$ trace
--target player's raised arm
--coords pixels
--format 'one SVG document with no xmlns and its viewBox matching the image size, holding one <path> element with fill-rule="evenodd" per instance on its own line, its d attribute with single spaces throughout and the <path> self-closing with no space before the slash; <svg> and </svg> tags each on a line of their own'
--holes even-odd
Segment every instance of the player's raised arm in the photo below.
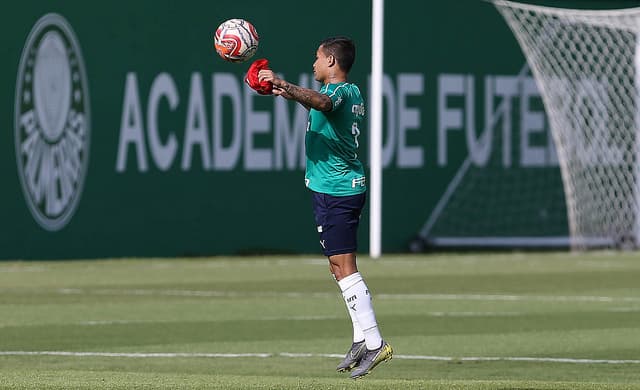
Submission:
<svg viewBox="0 0 640 390">
<path fill-rule="evenodd" d="M 330 97 L 308 88 L 304 88 L 277 77 L 273 71 L 269 70 L 261 70 L 258 74 L 259 81 L 268 81 L 272 83 L 274 87 L 273 93 L 284 97 L 288 99 L 296 100 L 304 106 L 308 108 L 312 108 L 323 112 L 330 111 L 333 105 Z"/>
</svg>

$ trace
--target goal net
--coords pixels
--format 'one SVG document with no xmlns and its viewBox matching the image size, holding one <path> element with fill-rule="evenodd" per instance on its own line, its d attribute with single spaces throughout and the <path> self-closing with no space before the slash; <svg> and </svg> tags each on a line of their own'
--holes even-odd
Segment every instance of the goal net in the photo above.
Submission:
<svg viewBox="0 0 640 390">
<path fill-rule="evenodd" d="M 636 246 L 638 242 L 639 170 L 638 166 L 639 138 L 637 132 L 640 117 L 637 103 L 639 80 L 638 71 L 640 48 L 637 37 L 640 32 L 640 9 L 597 11 L 558 9 L 519 4 L 509 1 L 495 0 L 494 3 L 514 33 L 530 65 L 540 89 L 558 153 L 565 194 L 572 247 L 579 249 L 604 243 L 617 246 Z"/>
<path fill-rule="evenodd" d="M 566 221 L 569 233 L 569 245 L 574 249 L 584 249 L 595 246 L 626 247 L 638 247 L 640 230 L 639 199 L 640 170 L 638 158 L 640 150 L 640 138 L 636 135 L 639 128 L 640 112 L 637 101 L 640 84 L 640 46 L 638 38 L 640 31 L 640 8 L 599 11 L 563 9 L 521 4 L 503 0 L 492 0 L 512 30 L 526 57 L 542 97 L 557 155 L 561 185 L 557 184 L 564 193 Z M 422 239 L 440 236 L 438 230 L 457 229 L 457 224 L 447 210 L 456 210 L 470 201 L 464 197 L 465 190 L 475 193 L 476 202 L 493 202 L 497 199 L 478 199 L 481 193 L 473 184 L 474 180 L 485 185 L 490 185 L 473 171 L 473 165 L 466 162 L 457 175 L 465 178 L 445 194 L 420 233 Z M 538 172 L 532 182 L 542 186 L 553 185 L 553 172 L 542 176 Z M 549 188 L 548 199 L 556 215 L 560 207 L 556 204 L 560 197 Z M 516 195 L 523 192 L 508 187 L 509 181 L 501 182 L 501 191 Z M 509 214 L 527 215 L 526 210 L 505 210 L 504 215 L 495 215 L 496 221 Z M 514 226 L 536 227 L 536 210 L 530 223 L 520 222 Z M 544 196 L 533 200 L 540 210 L 545 200 Z M 472 215 L 466 215 L 468 225 L 476 225 Z M 527 200 L 514 201 L 520 207 L 526 207 Z M 477 209 L 491 209 L 478 204 Z"/>
<path fill-rule="evenodd" d="M 536 226 L 548 231 L 550 226 L 563 226 L 559 213 L 565 213 L 569 231 L 568 244 L 574 249 L 584 249 L 595 246 L 622 247 L 638 247 L 640 231 L 640 170 L 638 158 L 640 150 L 638 93 L 640 85 L 640 44 L 638 38 L 640 31 L 640 8 L 598 11 L 565 9 L 528 5 L 502 0 L 492 0 L 513 32 L 525 55 L 541 95 L 557 154 L 560 175 L 554 179 L 554 172 L 534 173 L 528 182 L 533 186 L 548 186 L 546 194 L 522 185 L 523 177 L 513 180 L 499 175 L 496 184 L 482 174 L 493 171 L 474 169 L 467 159 L 419 234 L 422 239 L 436 241 L 438 237 L 455 235 L 476 236 L 479 242 L 487 239 L 467 226 L 474 226 L 478 231 L 496 230 L 495 225 L 505 221 L 503 229 L 517 235 L 519 226 L 533 229 L 523 234 L 529 237 L 546 237 L 547 233 L 534 231 Z M 512 200 L 514 209 L 501 197 L 483 196 L 482 186 L 491 187 L 495 184 L 505 194 L 529 196 L 536 195 L 535 199 Z M 472 212 L 459 212 L 466 207 L 470 210 L 491 210 L 491 202 L 503 202 L 504 212 L 475 218 Z M 558 205 L 559 195 L 552 190 L 554 185 L 564 192 L 565 209 Z M 540 224 L 538 220 L 548 211 L 551 224 Z M 540 240 L 541 246 L 554 241 Z M 519 221 L 520 217 L 529 218 L 529 222 Z"/>
<path fill-rule="evenodd" d="M 476 81 L 476 88 L 483 96 L 483 123 L 467 123 L 466 145 L 469 152 L 455 173 L 409 249 L 418 253 L 428 247 L 565 247 L 569 246 L 567 215 L 559 164 L 553 141 L 550 137 L 542 103 L 529 67 L 525 64 L 517 76 L 492 76 Z M 533 153 L 527 153 L 522 146 L 527 138 L 536 138 Z M 525 128 L 536 131 L 529 133 Z"/>
</svg>

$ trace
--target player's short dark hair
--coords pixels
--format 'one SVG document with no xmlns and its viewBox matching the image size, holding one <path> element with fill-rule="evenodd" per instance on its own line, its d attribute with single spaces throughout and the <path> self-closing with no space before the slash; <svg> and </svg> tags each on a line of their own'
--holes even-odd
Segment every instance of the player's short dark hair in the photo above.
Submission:
<svg viewBox="0 0 640 390">
<path fill-rule="evenodd" d="M 323 40 L 320 44 L 326 54 L 334 56 L 339 66 L 344 72 L 348 73 L 353 65 L 355 58 L 356 50 L 354 42 L 349 38 L 341 36 L 339 37 L 333 37 Z"/>
</svg>

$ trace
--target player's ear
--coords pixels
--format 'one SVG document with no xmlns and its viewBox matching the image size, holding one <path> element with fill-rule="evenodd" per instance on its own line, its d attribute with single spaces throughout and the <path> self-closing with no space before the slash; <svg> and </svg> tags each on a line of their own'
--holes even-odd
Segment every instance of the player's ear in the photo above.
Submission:
<svg viewBox="0 0 640 390">
<path fill-rule="evenodd" d="M 330 55 L 326 57 L 327 59 L 327 63 L 329 67 L 330 67 L 336 64 L 336 60 L 334 56 L 335 55 Z"/>
</svg>

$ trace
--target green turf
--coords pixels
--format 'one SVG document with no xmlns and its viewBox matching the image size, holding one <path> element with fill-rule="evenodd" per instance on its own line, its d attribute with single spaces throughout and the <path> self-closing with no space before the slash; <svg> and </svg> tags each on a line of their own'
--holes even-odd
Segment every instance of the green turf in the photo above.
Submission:
<svg viewBox="0 0 640 390">
<path fill-rule="evenodd" d="M 595 252 L 586 254 L 548 253 L 460 254 L 412 256 L 391 256 L 375 261 L 362 257 L 359 265 L 374 296 L 374 303 L 383 334 L 393 346 L 397 357 L 358 382 L 333 370 L 340 359 L 326 355 L 343 354 L 350 344 L 350 322 L 337 288 L 328 273 L 326 261 L 319 257 L 274 257 L 191 259 L 146 259 L 56 262 L 0 262 L 0 388 L 89 389 L 217 388 L 228 389 L 640 389 L 640 253 Z M 24 352 L 94 352 L 100 356 L 25 355 Z M 148 354 L 184 354 L 180 356 L 102 356 L 103 353 Z M 554 362 L 552 358 L 583 359 L 581 363 Z M 629 360 L 630 362 L 587 363 L 583 360 Z M 248 354 L 265 357 L 231 357 L 227 354 Z M 539 361 L 515 361 L 508 358 L 535 358 Z M 221 357 L 203 357 L 196 354 L 225 354 Z M 442 361 L 420 358 L 433 356 L 449 359 Z M 464 358 L 503 358 L 496 360 L 470 360 Z"/>
</svg>

